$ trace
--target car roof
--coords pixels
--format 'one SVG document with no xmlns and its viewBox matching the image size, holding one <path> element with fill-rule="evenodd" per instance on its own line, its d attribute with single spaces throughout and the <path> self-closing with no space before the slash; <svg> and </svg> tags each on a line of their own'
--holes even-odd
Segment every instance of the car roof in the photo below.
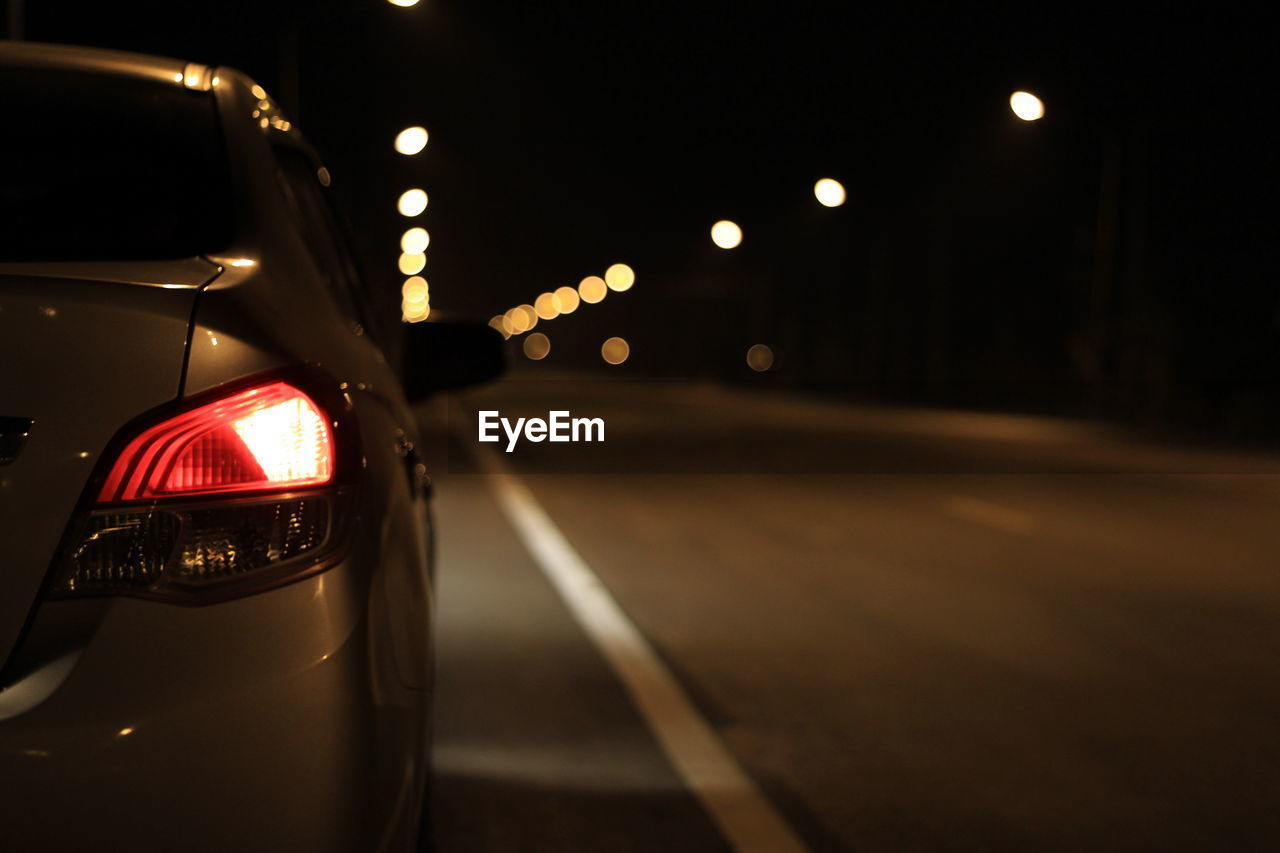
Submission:
<svg viewBox="0 0 1280 853">
<path fill-rule="evenodd" d="M 207 91 L 211 84 L 212 69 L 207 66 L 187 62 L 177 59 L 88 47 L 22 42 L 0 42 L 0 66 L 38 68 L 56 68 L 131 77 L 164 82 Z"/>
</svg>

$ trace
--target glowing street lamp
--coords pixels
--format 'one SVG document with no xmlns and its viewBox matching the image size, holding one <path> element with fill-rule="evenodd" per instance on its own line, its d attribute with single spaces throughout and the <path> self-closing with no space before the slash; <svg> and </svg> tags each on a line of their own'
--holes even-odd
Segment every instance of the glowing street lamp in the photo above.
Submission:
<svg viewBox="0 0 1280 853">
<path fill-rule="evenodd" d="M 401 239 L 401 248 L 403 252 L 410 253 L 421 253 L 425 251 L 429 244 L 429 234 L 424 228 L 418 227 L 413 227 L 404 232 Z"/>
<path fill-rule="evenodd" d="M 772 348 L 764 344 L 755 344 L 748 349 L 746 356 L 746 362 L 753 371 L 760 372 L 766 372 L 773 366 L 775 358 Z"/>
<path fill-rule="evenodd" d="M 1023 91 L 1015 91 L 1010 97 L 1009 101 L 1011 110 L 1019 119 L 1029 122 L 1038 120 L 1043 117 L 1045 112 L 1044 105 L 1040 98 L 1029 92 Z"/>
<path fill-rule="evenodd" d="M 711 229 L 711 239 L 716 246 L 727 250 L 735 248 L 741 244 L 743 237 L 741 228 L 734 221 L 722 220 L 715 223 Z"/>
<path fill-rule="evenodd" d="M 819 203 L 826 207 L 832 208 L 840 206 L 846 201 L 846 193 L 844 187 L 839 181 L 829 178 L 824 178 L 817 181 L 814 186 L 814 194 Z"/>
<path fill-rule="evenodd" d="M 604 279 L 609 289 L 618 292 L 623 292 L 631 288 L 635 281 L 635 271 L 629 266 L 622 263 L 617 263 L 610 266 L 604 274 Z"/>
<path fill-rule="evenodd" d="M 396 137 L 394 143 L 395 150 L 400 154 L 409 156 L 418 154 L 426 147 L 428 140 L 428 134 L 425 128 L 418 126 L 404 128 Z"/>
<path fill-rule="evenodd" d="M 595 304 L 601 302 L 607 294 L 608 290 L 606 282 L 598 276 L 587 276 L 579 283 L 578 292 L 581 301 L 591 304 Z"/>
<path fill-rule="evenodd" d="M 559 316 L 561 312 L 561 305 L 559 297 L 552 293 L 543 293 L 537 297 L 534 303 L 535 312 L 541 320 L 552 320 Z"/>
<path fill-rule="evenodd" d="M 387 0 L 393 5 L 400 7 L 406 8 L 414 6 L 418 4 L 419 0 Z"/>
<path fill-rule="evenodd" d="M 580 303 L 580 298 L 577 290 L 568 286 L 561 286 L 555 290 L 554 294 L 559 300 L 561 314 L 571 314 L 577 309 Z"/>
<path fill-rule="evenodd" d="M 532 360 L 540 360 L 544 358 L 549 354 L 551 346 L 548 337 L 544 334 L 540 332 L 536 332 L 524 339 L 522 348 L 525 355 Z"/>
<path fill-rule="evenodd" d="M 402 297 L 405 301 L 415 303 L 428 301 L 429 297 L 429 285 L 423 277 L 416 275 L 406 279 L 402 286 Z"/>
<path fill-rule="evenodd" d="M 398 267 L 401 273 L 408 276 L 414 276 L 421 272 L 425 267 L 426 263 L 426 254 L 405 252 L 400 255 L 398 263 Z"/>
<path fill-rule="evenodd" d="M 619 365 L 626 361 L 630 354 L 630 348 L 628 343 L 623 337 L 611 337 L 602 344 L 601 351 L 603 360 L 612 365 Z"/>
<path fill-rule="evenodd" d="M 397 208 L 400 214 L 407 217 L 415 217 L 421 214 L 426 208 L 428 204 L 427 194 L 421 189 L 414 188 L 406 191 L 399 197 Z"/>
</svg>

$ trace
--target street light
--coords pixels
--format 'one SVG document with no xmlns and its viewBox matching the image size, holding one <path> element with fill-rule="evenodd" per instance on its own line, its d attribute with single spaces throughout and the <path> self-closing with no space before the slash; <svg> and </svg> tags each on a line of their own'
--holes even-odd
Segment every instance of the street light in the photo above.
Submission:
<svg viewBox="0 0 1280 853">
<path fill-rule="evenodd" d="M 542 293 L 535 299 L 534 308 L 539 318 L 546 320 L 551 320 L 556 318 L 561 312 L 560 300 L 554 293 Z"/>
<path fill-rule="evenodd" d="M 393 5 L 404 8 L 412 7 L 418 4 L 419 0 L 387 0 Z"/>
<path fill-rule="evenodd" d="M 406 279 L 402 286 L 402 295 L 403 299 L 409 302 L 422 302 L 429 300 L 429 288 L 428 284 L 424 278 L 420 276 L 415 275 Z"/>
<path fill-rule="evenodd" d="M 593 304 L 601 302 L 605 297 L 608 291 L 606 283 L 603 279 L 597 276 L 588 276 L 581 281 L 578 287 L 578 293 L 582 302 Z"/>
<path fill-rule="evenodd" d="M 425 268 L 426 260 L 425 254 L 419 253 L 414 253 L 404 252 L 399 256 L 398 266 L 401 273 L 408 276 L 413 276 L 418 274 Z"/>
<path fill-rule="evenodd" d="M 1029 122 L 1038 120 L 1043 117 L 1045 112 L 1044 105 L 1040 98 L 1031 93 L 1024 91 L 1015 91 L 1010 97 L 1009 101 L 1012 111 L 1019 119 Z"/>
<path fill-rule="evenodd" d="M 743 236 L 741 228 L 734 222 L 727 220 L 716 221 L 711 230 L 711 239 L 716 246 L 727 250 L 735 248 L 742 242 Z"/>
<path fill-rule="evenodd" d="M 415 217 L 421 214 L 426 208 L 428 204 L 428 197 L 424 190 L 414 188 L 406 191 L 399 197 L 397 208 L 401 215 L 408 217 Z"/>
<path fill-rule="evenodd" d="M 577 290 L 568 286 L 561 286 L 555 290 L 555 296 L 560 300 L 560 314 L 572 314 L 578 307 L 580 302 L 580 298 Z"/>
<path fill-rule="evenodd" d="M 395 150 L 402 155 L 416 155 L 426 147 L 428 140 L 428 134 L 425 128 L 418 126 L 413 126 L 404 129 L 397 134 L 394 143 Z"/>
<path fill-rule="evenodd" d="M 429 234 L 424 228 L 418 227 L 414 227 L 405 231 L 401 239 L 401 247 L 403 252 L 410 253 L 421 253 L 425 251 L 429 244 L 430 239 Z"/>
<path fill-rule="evenodd" d="M 537 324 L 539 318 L 533 306 L 526 303 L 512 309 L 511 319 L 514 330 L 519 333 L 523 333 L 532 330 Z"/>
<path fill-rule="evenodd" d="M 490 319 L 488 325 L 500 333 L 504 339 L 509 339 L 511 336 L 510 326 L 504 315 L 497 315 Z"/>
<path fill-rule="evenodd" d="M 525 338 L 522 346 L 524 354 L 531 360 L 540 360 L 544 358 L 549 354 L 551 346 L 548 337 L 544 334 L 540 332 L 536 332 Z"/>
<path fill-rule="evenodd" d="M 424 321 L 429 315 L 431 310 L 429 302 L 429 288 L 427 282 L 419 276 L 413 276 L 405 280 L 402 286 L 402 319 L 406 322 L 414 323 Z"/>
<path fill-rule="evenodd" d="M 630 352 L 629 343 L 622 337 L 611 337 L 602 344 L 601 351 L 602 357 L 609 365 L 620 365 L 628 359 Z"/>
<path fill-rule="evenodd" d="M 824 178 L 817 181 L 814 186 L 814 194 L 819 203 L 826 207 L 831 208 L 840 206 L 846 201 L 846 193 L 844 187 L 839 181 L 829 178 Z"/>
<path fill-rule="evenodd" d="M 617 263 L 612 265 L 606 270 L 604 278 L 608 288 L 616 292 L 623 292 L 631 288 L 635 281 L 635 273 L 631 267 L 622 263 Z"/>
<path fill-rule="evenodd" d="M 775 358 L 772 348 L 764 344 L 755 344 L 748 349 L 746 356 L 746 362 L 753 371 L 760 372 L 766 372 L 773 366 Z"/>
</svg>

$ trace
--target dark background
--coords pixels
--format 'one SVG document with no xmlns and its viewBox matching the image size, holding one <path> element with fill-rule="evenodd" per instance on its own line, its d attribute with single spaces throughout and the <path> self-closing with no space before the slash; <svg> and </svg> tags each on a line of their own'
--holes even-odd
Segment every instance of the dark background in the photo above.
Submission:
<svg viewBox="0 0 1280 853">
<path fill-rule="evenodd" d="M 629 338 L 633 356 L 622 371 L 794 385 L 844 396 L 1067 411 L 1197 426 L 1232 435 L 1265 435 L 1280 417 L 1273 110 L 1275 20 L 1265 4 L 973 4 L 485 2 L 426 0 L 407 10 L 380 0 L 327 0 L 317 3 L 70 3 L 29 0 L 25 14 L 28 40 L 114 47 L 240 67 L 282 100 L 329 162 L 372 280 L 393 313 L 398 303 L 398 192 L 413 185 L 428 189 L 429 268 L 433 309 L 486 318 L 622 260 L 638 270 L 635 289 L 540 327 L 554 342 L 547 366 L 600 369 L 599 344 L 613 334 Z M 424 154 L 405 159 L 390 148 L 396 130 L 425 124 L 432 136 Z M 1008 111 L 1014 89 L 1032 90 L 1047 103 L 1044 120 L 1024 124 Z M 708 227 L 722 217 L 740 222 L 747 238 L 729 253 L 710 245 Z M 816 205 L 811 185 L 826 175 L 844 182 L 850 201 L 833 211 Z M 1099 196 L 1114 191 L 1115 249 L 1099 250 Z M 781 356 L 773 371 L 755 376 L 742 359 L 748 345 L 764 342 Z M 1094 282 L 1097 264 L 1109 258 L 1115 268 L 1100 302 Z"/>
</svg>

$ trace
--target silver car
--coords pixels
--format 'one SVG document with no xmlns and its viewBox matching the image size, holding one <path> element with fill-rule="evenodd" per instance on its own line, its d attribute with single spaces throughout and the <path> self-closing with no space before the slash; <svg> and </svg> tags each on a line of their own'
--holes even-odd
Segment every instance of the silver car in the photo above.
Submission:
<svg viewBox="0 0 1280 853">
<path fill-rule="evenodd" d="M 326 193 L 330 175 L 268 94 L 238 71 L 106 51 L 8 43 L 0 48 L 0 92 L 8 118 L 1 139 L 0 206 L 0 778 L 0 849 L 355 850 L 411 848 L 417 841 L 428 767 L 432 675 L 429 486 L 413 415 Z M 487 378 L 500 370 L 500 338 L 488 328 L 426 323 L 410 327 L 408 384 L 414 396 Z"/>
</svg>

